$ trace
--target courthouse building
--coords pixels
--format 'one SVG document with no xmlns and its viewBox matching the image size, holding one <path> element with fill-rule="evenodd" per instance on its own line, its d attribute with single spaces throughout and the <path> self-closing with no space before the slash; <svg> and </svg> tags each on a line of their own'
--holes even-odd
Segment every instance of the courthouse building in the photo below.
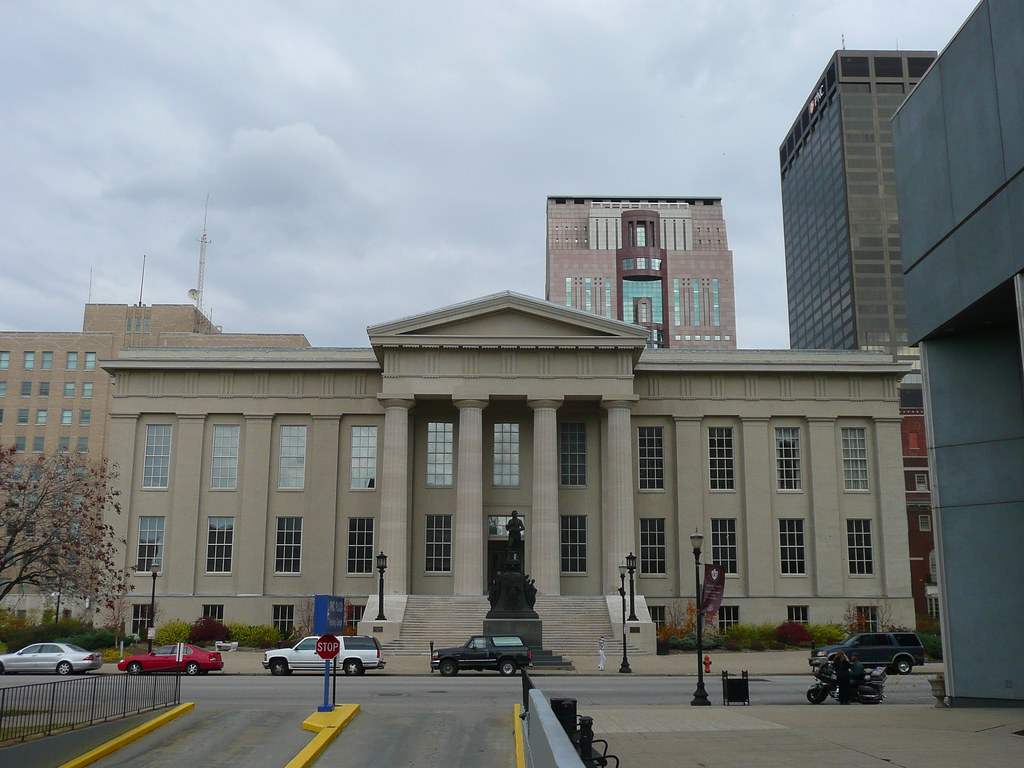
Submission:
<svg viewBox="0 0 1024 768">
<path fill-rule="evenodd" d="M 482 596 L 505 548 L 505 520 L 516 510 L 525 522 L 525 567 L 542 596 L 618 596 L 619 567 L 630 552 L 638 556 L 637 591 L 655 619 L 675 600 L 693 597 L 694 563 L 689 537 L 696 528 L 705 535 L 705 556 L 727 569 L 721 622 L 837 621 L 852 606 L 907 626 L 913 623 L 902 470 L 898 382 L 908 367 L 876 353 L 645 349 L 650 334 L 642 327 L 513 293 L 502 293 L 368 328 L 367 349 L 156 348 L 127 350 L 101 364 L 116 380 L 110 415 L 111 457 L 120 465 L 124 512 L 116 522 L 128 542 L 125 564 L 139 568 L 136 620 L 144 619 L 153 565 L 162 621 L 211 613 L 224 619 L 289 627 L 311 593 L 337 593 L 374 608 L 378 586 L 374 555 L 388 554 L 386 593 L 400 612 L 404 595 Z"/>
</svg>

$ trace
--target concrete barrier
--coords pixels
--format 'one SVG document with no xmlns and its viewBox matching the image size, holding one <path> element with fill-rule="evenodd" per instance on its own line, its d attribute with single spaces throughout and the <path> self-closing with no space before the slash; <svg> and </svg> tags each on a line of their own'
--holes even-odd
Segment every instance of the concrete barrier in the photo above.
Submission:
<svg viewBox="0 0 1024 768">
<path fill-rule="evenodd" d="M 526 765 L 532 768 L 583 768 L 584 764 L 542 691 L 533 688 L 528 694 L 529 704 L 528 714 L 524 722 L 526 754 Z"/>
</svg>

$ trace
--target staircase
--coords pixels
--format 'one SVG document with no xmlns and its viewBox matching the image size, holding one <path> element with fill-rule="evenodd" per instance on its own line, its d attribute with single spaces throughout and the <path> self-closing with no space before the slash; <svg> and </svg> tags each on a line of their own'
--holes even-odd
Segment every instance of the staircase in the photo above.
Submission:
<svg viewBox="0 0 1024 768">
<path fill-rule="evenodd" d="M 427 655 L 432 641 L 435 648 L 461 645 L 472 635 L 482 633 L 483 620 L 490 607 L 486 597 L 427 596 L 410 595 L 407 599 L 400 637 L 384 646 L 387 653 L 395 655 Z M 607 658 L 612 659 L 622 651 L 620 628 L 612 625 L 604 596 L 538 596 L 535 609 L 543 623 L 544 647 L 550 652 L 580 659 L 591 659 L 596 667 L 598 636 L 604 635 Z M 534 654 L 535 666 L 551 667 L 543 661 L 544 654 Z"/>
</svg>

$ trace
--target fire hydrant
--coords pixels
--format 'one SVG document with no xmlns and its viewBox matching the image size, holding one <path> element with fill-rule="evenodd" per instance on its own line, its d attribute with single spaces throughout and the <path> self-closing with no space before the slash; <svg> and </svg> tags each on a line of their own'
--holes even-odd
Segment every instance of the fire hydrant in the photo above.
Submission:
<svg viewBox="0 0 1024 768">
<path fill-rule="evenodd" d="M 711 669 L 711 665 L 712 663 L 709 655 L 705 655 L 703 658 L 704 670 L 705 673 L 710 673 Z"/>
</svg>

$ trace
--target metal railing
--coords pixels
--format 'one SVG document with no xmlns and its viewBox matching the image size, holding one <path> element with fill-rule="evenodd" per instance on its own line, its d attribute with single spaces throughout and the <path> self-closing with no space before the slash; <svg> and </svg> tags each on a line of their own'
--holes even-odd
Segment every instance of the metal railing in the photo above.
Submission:
<svg viewBox="0 0 1024 768">
<path fill-rule="evenodd" d="M 0 688 L 0 742 L 23 741 L 28 737 L 43 735 L 125 717 L 180 703 L 180 675 L 99 675 L 93 674 L 77 678 L 37 684 Z"/>
</svg>

